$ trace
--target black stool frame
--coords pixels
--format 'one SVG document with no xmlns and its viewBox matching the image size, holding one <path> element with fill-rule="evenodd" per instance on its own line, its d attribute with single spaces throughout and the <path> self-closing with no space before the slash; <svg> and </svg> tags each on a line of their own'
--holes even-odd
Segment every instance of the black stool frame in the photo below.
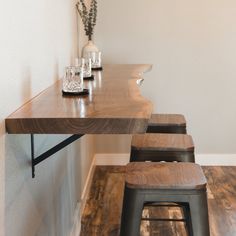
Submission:
<svg viewBox="0 0 236 236">
<path fill-rule="evenodd" d="M 208 211 L 206 190 L 178 190 L 180 189 L 173 190 L 139 189 L 135 189 L 125 186 L 125 189 L 123 205 L 120 236 L 136 236 L 140 235 L 140 226 L 142 215 L 143 207 L 145 203 L 151 202 L 155 202 L 159 203 L 164 202 L 178 203 L 180 205 L 184 208 L 186 222 L 186 226 L 189 236 L 210 236 L 208 215 Z"/>
<path fill-rule="evenodd" d="M 182 125 L 160 125 L 154 124 L 156 125 L 149 124 L 147 128 L 146 134 L 147 133 L 170 133 L 185 134 L 187 133 L 186 126 Z"/>
<path fill-rule="evenodd" d="M 145 150 L 141 150 L 135 149 L 132 147 L 131 146 L 130 162 L 140 162 L 149 161 L 158 162 L 162 161 L 171 162 L 175 161 L 180 162 L 193 162 L 194 164 L 195 160 L 194 151 L 162 151 L 154 150 L 156 151 Z"/>
</svg>

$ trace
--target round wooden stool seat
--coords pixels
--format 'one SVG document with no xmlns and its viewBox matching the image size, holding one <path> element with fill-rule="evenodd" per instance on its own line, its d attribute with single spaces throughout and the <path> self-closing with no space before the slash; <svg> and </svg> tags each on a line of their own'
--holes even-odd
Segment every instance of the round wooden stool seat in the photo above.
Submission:
<svg viewBox="0 0 236 236">
<path fill-rule="evenodd" d="M 130 162 L 139 161 L 165 161 L 169 162 L 173 161 L 184 162 L 195 162 L 194 155 L 194 144 L 191 136 L 186 134 L 167 134 L 147 133 L 145 134 L 137 134 L 132 136 Z"/>
<path fill-rule="evenodd" d="M 140 235 L 140 226 L 144 205 L 151 204 L 157 204 L 158 207 L 162 204 L 176 204 L 183 208 L 185 225 L 189 236 L 210 236 L 206 187 L 207 182 L 200 166 L 194 163 L 168 163 L 135 162 L 127 164 L 126 169 L 125 187 L 121 221 L 120 236 L 136 236 Z M 164 219 L 168 221 L 173 219 Z"/>
<path fill-rule="evenodd" d="M 185 134 L 186 132 L 186 122 L 185 117 L 181 114 L 152 114 L 150 119 L 148 123 L 147 133 L 181 133 Z"/>
</svg>

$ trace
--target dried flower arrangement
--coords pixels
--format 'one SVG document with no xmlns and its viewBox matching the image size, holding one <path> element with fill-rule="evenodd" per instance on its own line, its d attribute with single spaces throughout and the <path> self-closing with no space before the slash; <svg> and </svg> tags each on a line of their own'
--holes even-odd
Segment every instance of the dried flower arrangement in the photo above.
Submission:
<svg viewBox="0 0 236 236">
<path fill-rule="evenodd" d="M 88 36 L 88 40 L 92 40 L 92 36 L 94 32 L 94 26 L 96 25 L 97 11 L 97 1 L 95 0 L 91 0 L 90 4 L 90 8 L 88 9 L 85 3 L 85 0 L 79 0 L 76 5 L 76 7 L 81 18 L 83 23 L 86 36 Z"/>
</svg>

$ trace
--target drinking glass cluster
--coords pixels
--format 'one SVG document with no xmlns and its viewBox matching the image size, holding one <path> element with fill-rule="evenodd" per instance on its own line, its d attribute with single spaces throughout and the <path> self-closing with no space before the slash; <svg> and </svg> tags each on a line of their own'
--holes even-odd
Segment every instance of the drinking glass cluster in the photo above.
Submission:
<svg viewBox="0 0 236 236">
<path fill-rule="evenodd" d="M 69 66 L 65 68 L 65 74 L 63 80 L 63 91 L 66 92 L 70 92 L 75 93 L 84 91 L 83 90 L 83 82 L 84 78 L 88 78 L 92 76 L 92 69 L 101 68 L 101 52 L 97 52 L 91 51 L 93 52 L 87 52 L 84 56 L 84 58 L 76 58 L 75 61 L 75 65 L 73 66 Z"/>
</svg>

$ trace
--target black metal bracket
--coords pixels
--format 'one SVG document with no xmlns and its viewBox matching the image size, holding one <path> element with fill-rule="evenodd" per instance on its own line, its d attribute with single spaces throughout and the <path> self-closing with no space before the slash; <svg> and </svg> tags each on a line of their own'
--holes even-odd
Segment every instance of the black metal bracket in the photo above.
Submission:
<svg viewBox="0 0 236 236">
<path fill-rule="evenodd" d="M 36 177 L 35 176 L 35 166 L 39 164 L 41 162 L 48 158 L 68 145 L 75 141 L 84 135 L 85 134 L 75 134 L 69 137 L 55 146 L 50 149 L 37 157 L 35 157 L 34 142 L 34 134 L 31 134 L 31 156 L 32 174 L 32 178 Z"/>
</svg>

